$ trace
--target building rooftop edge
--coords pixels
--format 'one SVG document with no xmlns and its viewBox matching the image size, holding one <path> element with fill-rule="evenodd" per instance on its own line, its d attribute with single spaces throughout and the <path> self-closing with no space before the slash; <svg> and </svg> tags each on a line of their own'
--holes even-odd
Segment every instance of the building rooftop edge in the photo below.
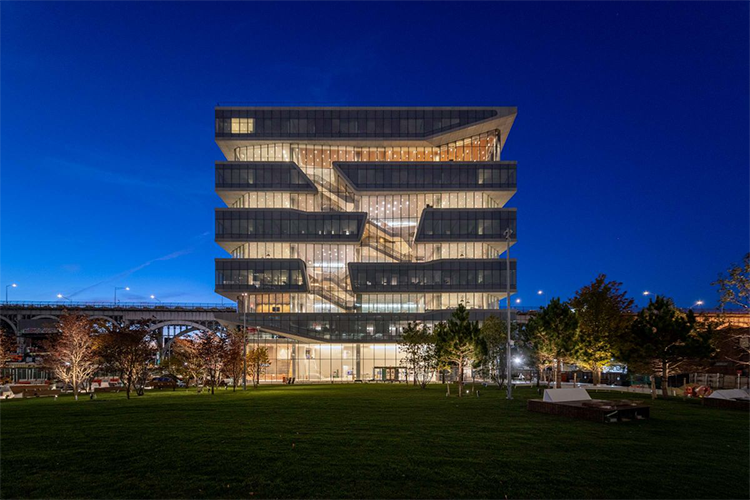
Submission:
<svg viewBox="0 0 750 500">
<path fill-rule="evenodd" d="M 388 110 L 392 109 L 403 110 L 463 110 L 484 109 L 502 110 L 509 112 L 517 112 L 517 107 L 513 106 L 290 106 L 282 105 L 278 106 L 256 105 L 219 105 L 214 107 L 215 110 L 238 109 L 258 109 L 271 110 L 276 109 L 295 110 L 342 110 L 346 109 L 367 110 Z"/>
</svg>

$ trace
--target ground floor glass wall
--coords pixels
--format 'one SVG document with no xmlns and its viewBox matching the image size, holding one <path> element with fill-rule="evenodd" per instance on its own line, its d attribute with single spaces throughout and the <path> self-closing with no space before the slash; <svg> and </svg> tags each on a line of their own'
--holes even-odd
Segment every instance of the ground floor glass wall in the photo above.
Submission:
<svg viewBox="0 0 750 500">
<path fill-rule="evenodd" d="M 357 380 L 368 381 L 403 381 L 406 375 L 405 371 L 400 365 L 401 355 L 396 344 L 327 344 L 303 343 L 284 338 L 262 339 L 254 344 L 268 348 L 270 362 L 261 378 L 261 382 L 283 382 L 295 377 L 296 382 L 353 382 Z"/>
</svg>

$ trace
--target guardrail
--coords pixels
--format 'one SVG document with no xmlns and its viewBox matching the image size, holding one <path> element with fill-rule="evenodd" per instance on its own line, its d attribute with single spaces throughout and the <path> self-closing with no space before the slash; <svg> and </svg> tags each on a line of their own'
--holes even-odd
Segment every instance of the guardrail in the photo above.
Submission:
<svg viewBox="0 0 750 500">
<path fill-rule="evenodd" d="M 744 313 L 750 315 L 750 312 L 739 308 L 727 308 L 723 309 L 715 308 L 701 308 L 679 307 L 677 308 L 686 312 L 691 309 L 696 314 L 739 314 Z M 514 310 L 523 313 L 538 311 L 541 306 L 511 306 L 511 310 Z M 505 311 L 505 306 L 504 304 L 500 306 L 500 310 Z M 635 314 L 641 309 L 635 308 L 633 310 Z"/>
<path fill-rule="evenodd" d="M 122 301 L 114 302 L 83 301 L 79 302 L 65 301 L 10 301 L 0 303 L 0 308 L 22 307 L 27 308 L 53 308 L 57 309 L 61 308 L 70 309 L 98 308 L 105 309 L 142 309 L 157 310 L 161 309 L 176 310 L 209 310 L 232 311 L 236 311 L 236 305 L 229 303 L 225 304 L 217 303 L 189 303 L 167 302 L 126 302 Z"/>
<path fill-rule="evenodd" d="M 135 309 L 142 309 L 157 310 L 161 309 L 170 310 L 203 310 L 226 311 L 232 312 L 237 310 L 237 306 L 232 303 L 190 303 L 168 302 L 130 302 L 118 301 L 117 303 L 101 301 L 82 301 L 78 302 L 62 301 L 11 301 L 7 302 L 0 302 L 0 308 L 11 307 L 40 308 L 80 308 Z M 697 314 L 750 314 L 746 310 L 738 309 L 692 308 L 693 312 Z M 540 310 L 538 306 L 512 306 L 511 311 L 521 313 L 527 313 Z M 501 313 L 505 312 L 504 304 L 497 312 Z M 685 312 L 691 308 L 679 308 Z"/>
</svg>

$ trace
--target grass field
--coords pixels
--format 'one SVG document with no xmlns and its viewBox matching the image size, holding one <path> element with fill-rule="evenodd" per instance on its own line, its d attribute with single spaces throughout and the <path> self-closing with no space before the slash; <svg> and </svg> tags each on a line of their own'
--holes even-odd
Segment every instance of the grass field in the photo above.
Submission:
<svg viewBox="0 0 750 500">
<path fill-rule="evenodd" d="M 236 498 L 295 497 L 444 498 L 448 497 L 533 498 L 749 498 L 748 482 L 749 426 L 746 412 L 705 408 L 690 401 L 654 401 L 650 421 L 608 425 L 526 412 L 525 399 L 538 396 L 533 389 L 517 389 L 517 398 L 509 403 L 497 389 L 482 389 L 480 398 L 446 398 L 444 386 L 433 385 L 426 390 L 400 385 L 323 385 L 315 386 L 266 386 L 245 393 L 220 390 L 214 396 L 183 391 L 156 391 L 128 401 L 122 393 L 74 402 L 71 398 L 6 401 L 0 404 L 0 497 L 5 498 Z"/>
</svg>

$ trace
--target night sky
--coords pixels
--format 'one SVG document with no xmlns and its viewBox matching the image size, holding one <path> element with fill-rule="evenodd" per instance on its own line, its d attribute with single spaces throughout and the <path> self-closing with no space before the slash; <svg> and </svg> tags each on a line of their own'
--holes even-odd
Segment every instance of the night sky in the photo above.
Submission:
<svg viewBox="0 0 750 500">
<path fill-rule="evenodd" d="M 713 307 L 718 297 L 710 282 L 748 250 L 748 85 L 748 3 L 443 3 L 271 4 L 249 3 L 2 3 L 1 60 L 1 286 L 17 282 L 10 300 L 53 301 L 59 292 L 75 300 L 112 300 L 113 286 L 130 286 L 117 297 L 127 301 L 149 300 L 151 294 L 166 302 L 220 302 L 213 292 L 214 258 L 228 256 L 213 241 L 213 209 L 222 204 L 213 191 L 214 161 L 224 159 L 213 139 L 213 109 L 216 104 L 282 105 L 517 106 L 518 115 L 502 157 L 518 161 L 518 192 L 507 206 L 518 207 L 519 243 L 510 251 L 519 261 L 519 297 L 523 306 L 534 306 L 554 295 L 566 297 L 601 273 L 621 282 L 642 306 L 644 290 L 669 295 L 682 307 L 701 299 Z"/>
</svg>

